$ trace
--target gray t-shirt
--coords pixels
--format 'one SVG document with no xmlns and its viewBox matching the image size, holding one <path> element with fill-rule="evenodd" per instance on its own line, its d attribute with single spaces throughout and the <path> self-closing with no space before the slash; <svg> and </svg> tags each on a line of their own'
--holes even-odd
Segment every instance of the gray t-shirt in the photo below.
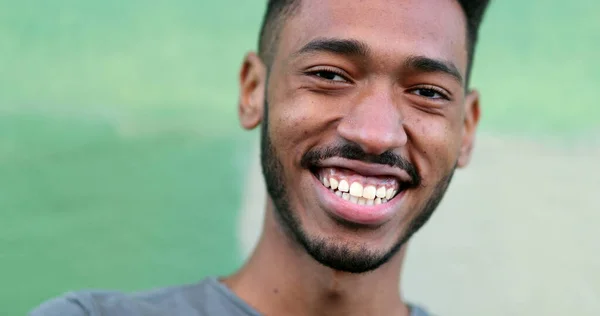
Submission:
<svg viewBox="0 0 600 316">
<path fill-rule="evenodd" d="M 63 296 L 46 302 L 31 312 L 29 316 L 144 316 L 174 316 L 178 315 L 201 316 L 260 316 L 260 314 L 237 296 L 228 288 L 214 277 L 210 277 L 196 284 L 165 288 L 151 291 L 131 294 L 125 294 L 120 292 L 94 291 L 71 292 Z M 417 307 L 411 307 L 411 316 L 428 316 L 424 310 Z"/>
</svg>

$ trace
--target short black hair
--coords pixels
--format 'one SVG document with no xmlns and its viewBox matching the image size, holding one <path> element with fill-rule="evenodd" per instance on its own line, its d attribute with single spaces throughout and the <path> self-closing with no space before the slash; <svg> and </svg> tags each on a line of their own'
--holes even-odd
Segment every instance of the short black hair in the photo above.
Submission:
<svg viewBox="0 0 600 316">
<path fill-rule="evenodd" d="M 283 22 L 299 5 L 301 0 L 268 0 L 260 32 L 258 48 L 259 55 L 264 62 L 270 67 L 274 52 L 274 48 L 277 44 L 279 32 Z M 457 0 L 461 6 L 466 17 L 467 22 L 466 26 L 467 30 L 468 59 L 467 74 L 468 79 L 474 58 L 475 49 L 478 38 L 479 28 L 485 12 L 490 0 Z"/>
</svg>

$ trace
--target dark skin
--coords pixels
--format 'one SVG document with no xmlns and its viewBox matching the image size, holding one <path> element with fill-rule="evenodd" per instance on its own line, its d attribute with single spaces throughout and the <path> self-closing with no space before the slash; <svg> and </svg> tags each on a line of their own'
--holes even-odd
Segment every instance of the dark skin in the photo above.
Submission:
<svg viewBox="0 0 600 316">
<path fill-rule="evenodd" d="M 342 0 L 303 0 L 298 11 L 285 21 L 269 68 L 255 53 L 246 56 L 240 75 L 241 91 L 239 113 L 242 126 L 251 130 L 267 119 L 269 136 L 283 169 L 282 179 L 287 190 L 290 207 L 305 232 L 311 237 L 328 239 L 353 251 L 367 248 L 377 253 L 388 252 L 406 232 L 408 226 L 435 192 L 434 188 L 457 168 L 466 166 L 470 158 L 479 116 L 479 95 L 465 87 L 468 58 L 464 15 L 458 3 L 450 0 L 382 0 L 350 2 Z M 405 252 L 405 245 L 386 263 L 369 273 L 353 274 L 334 270 L 318 263 L 290 235 L 277 219 L 273 200 L 268 197 L 262 236 L 251 258 L 241 270 L 224 281 L 237 295 L 265 315 L 408 315 L 409 311 L 399 291 L 400 273 Z M 374 228 L 344 227 L 327 215 L 314 188 L 313 174 L 300 166 L 301 155 L 315 148 L 335 145 L 341 141 L 358 144 L 367 153 L 377 155 L 390 151 L 407 159 L 417 168 L 422 181 L 420 186 L 407 190 L 392 219 Z M 264 104 L 268 104 L 268 118 L 264 117 Z"/>
</svg>

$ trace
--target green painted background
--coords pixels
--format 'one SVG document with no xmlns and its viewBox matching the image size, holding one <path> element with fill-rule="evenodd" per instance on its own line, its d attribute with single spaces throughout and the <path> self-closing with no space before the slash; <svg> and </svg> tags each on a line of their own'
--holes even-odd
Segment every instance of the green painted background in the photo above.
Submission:
<svg viewBox="0 0 600 316">
<path fill-rule="evenodd" d="M 105 0 L 1 1 L 0 6 L 0 315 L 22 314 L 45 299 L 76 288 L 112 288 L 126 291 L 195 281 L 209 274 L 227 274 L 242 263 L 236 240 L 236 222 L 245 167 L 254 133 L 244 133 L 236 126 L 237 69 L 246 50 L 255 48 L 257 31 L 264 5 L 264 1 L 132 0 Z M 599 134 L 600 108 L 596 95 L 600 84 L 600 18 L 600 2 L 589 0 L 557 1 L 540 0 L 530 1 L 504 0 L 493 3 L 483 27 L 473 82 L 483 92 L 483 128 L 485 132 L 529 138 L 587 139 Z"/>
</svg>

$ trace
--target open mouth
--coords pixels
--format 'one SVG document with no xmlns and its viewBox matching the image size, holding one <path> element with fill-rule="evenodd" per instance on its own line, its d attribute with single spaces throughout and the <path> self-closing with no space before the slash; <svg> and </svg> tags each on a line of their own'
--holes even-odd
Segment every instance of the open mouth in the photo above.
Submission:
<svg viewBox="0 0 600 316">
<path fill-rule="evenodd" d="M 414 181 L 413 177 L 403 169 L 388 165 L 371 163 L 338 157 L 333 157 L 318 162 L 308 167 L 313 176 L 317 201 L 325 212 L 335 219 L 344 223 L 349 223 L 374 227 L 379 227 L 396 216 L 401 216 L 404 197 Z"/>
<path fill-rule="evenodd" d="M 359 205 L 364 205 L 368 206 L 386 204 L 400 193 L 401 189 L 400 183 L 398 179 L 392 176 L 366 176 L 349 169 L 336 167 L 327 167 L 325 168 L 317 168 L 312 170 L 313 174 L 320 182 L 340 199 Z"/>
</svg>

